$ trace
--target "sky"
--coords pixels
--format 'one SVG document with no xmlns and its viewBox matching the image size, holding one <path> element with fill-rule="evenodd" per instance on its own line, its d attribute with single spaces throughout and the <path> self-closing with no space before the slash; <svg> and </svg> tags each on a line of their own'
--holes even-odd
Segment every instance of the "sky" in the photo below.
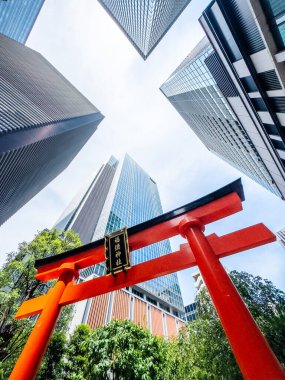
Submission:
<svg viewBox="0 0 285 380">
<path fill-rule="evenodd" d="M 241 177 L 245 193 L 244 211 L 206 226 L 206 235 L 214 232 L 222 235 L 261 222 L 275 232 L 285 227 L 285 202 L 280 199 L 208 151 L 161 92 L 159 88 L 205 34 L 197 20 L 209 2 L 205 0 L 192 0 L 146 61 L 142 59 L 130 42 L 96 0 L 46 0 L 26 45 L 38 51 L 99 109 L 105 117 L 92 137 L 64 172 L 0 227 L 0 263 L 5 261 L 5 254 L 16 249 L 18 244 L 24 240 L 31 241 L 36 233 L 45 228 L 51 228 L 70 201 L 86 181 L 112 155 L 120 158 L 127 151 L 137 162 L 157 182 L 164 212 L 168 211 L 197 199 Z M 229 270 L 245 271 L 269 279 L 278 287 L 285 291 L 285 249 L 276 242 L 222 259 L 223 265 Z M 191 303 L 195 296 L 194 282 L 191 276 L 198 268 L 192 268 L 178 273 L 179 280 L 185 305 Z M 174 238 L 171 247 L 176 250 L 179 244 L 186 242 L 181 238 Z"/>
</svg>

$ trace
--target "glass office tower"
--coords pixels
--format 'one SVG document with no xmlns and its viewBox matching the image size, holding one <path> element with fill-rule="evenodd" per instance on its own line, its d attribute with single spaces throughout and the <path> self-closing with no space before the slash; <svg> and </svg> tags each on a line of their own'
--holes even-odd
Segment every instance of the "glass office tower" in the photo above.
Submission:
<svg viewBox="0 0 285 380">
<path fill-rule="evenodd" d="M 185 319 L 190 322 L 196 319 L 196 312 L 197 306 L 196 302 L 194 302 L 186 306 L 185 307 Z"/>
<path fill-rule="evenodd" d="M 275 184 L 278 188 L 284 200 L 285 194 L 285 64 L 285 52 L 282 40 L 285 22 L 285 2 L 277 0 L 215 0 L 209 4 L 199 19 L 209 40 L 214 48 L 217 55 L 222 62 L 224 69 L 230 77 L 238 94 L 238 98 L 230 100 L 234 112 L 238 115 L 260 155 L 262 160 L 268 168 Z M 250 115 L 254 125 L 249 125 L 248 120 L 241 113 L 241 106 Z"/>
<path fill-rule="evenodd" d="M 285 248 L 285 228 L 277 232 L 277 236 L 278 236 L 280 240 L 279 241 L 281 245 Z"/>
<path fill-rule="evenodd" d="M 61 230 L 72 229 L 79 234 L 85 243 L 100 239 L 106 234 L 125 226 L 131 227 L 163 214 L 156 182 L 127 154 L 124 159 L 120 162 L 113 157 L 101 168 L 90 185 L 85 188 L 70 204 L 60 218 L 55 227 Z M 139 285 L 139 292 L 146 292 L 149 299 L 177 315 L 184 310 L 183 302 L 177 276 L 175 273 L 143 283 Z M 166 240 L 132 252 L 132 265 L 136 264 L 170 253 L 171 249 L 169 241 Z M 94 273 L 101 276 L 104 271 L 104 266 L 100 265 L 81 271 L 81 278 L 86 278 Z M 135 286 L 134 290 L 138 291 Z"/>
<path fill-rule="evenodd" d="M 272 34 L 279 50 L 284 50 L 285 46 L 285 4 L 284 0 L 261 0 L 260 3 L 261 5 Z"/>
<path fill-rule="evenodd" d="M 103 117 L 99 111 L 39 53 L 12 39 L 0 34 L 0 225 L 3 223 L 65 169 L 96 130 Z"/>
<path fill-rule="evenodd" d="M 237 89 L 219 57 L 206 37 L 193 49 L 193 50 L 161 87 L 161 90 L 167 98 L 209 150 L 281 198 L 285 198 L 285 190 L 282 186 L 283 182 L 280 183 L 279 176 L 280 171 L 277 167 L 274 160 L 268 152 L 266 142 L 258 134 L 258 130 L 251 112 L 246 109 Z"/>
<path fill-rule="evenodd" d="M 156 182 L 127 154 L 123 160 L 119 161 L 112 156 L 107 162 L 71 202 L 57 222 L 55 227 L 61 230 L 72 229 L 79 234 L 84 243 L 100 239 L 106 234 L 125 226 L 129 227 L 138 224 L 162 214 L 161 204 Z M 177 275 L 171 274 L 162 277 L 93 298 L 76 304 L 75 313 L 71 325 L 71 331 L 80 323 L 86 323 L 92 328 L 102 326 L 114 319 L 128 319 L 141 326 L 148 329 L 155 335 L 166 337 L 177 336 L 180 327 L 184 326 L 184 320 L 181 319 L 185 312 Z M 131 252 L 132 265 L 172 252 L 168 240 Z M 80 270 L 79 281 L 85 281 L 104 274 L 104 263 Z"/>
<path fill-rule="evenodd" d="M 109 14 L 119 26 L 143 58 L 146 59 L 185 8 L 190 2 L 190 0 L 144 0 L 146 1 L 136 0 L 131 1 L 125 0 L 98 0 L 100 4 L 104 7 Z"/>
<path fill-rule="evenodd" d="M 29 35 L 39 13 L 44 2 L 44 0 L 2 0 L 0 3 L 0 33 L 5 35 L 21 43 L 25 43 Z"/>
</svg>

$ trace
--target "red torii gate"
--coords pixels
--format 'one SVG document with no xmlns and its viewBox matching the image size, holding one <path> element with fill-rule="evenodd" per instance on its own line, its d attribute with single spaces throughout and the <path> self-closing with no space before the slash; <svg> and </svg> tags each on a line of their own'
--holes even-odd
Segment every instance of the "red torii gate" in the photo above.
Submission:
<svg viewBox="0 0 285 380">
<path fill-rule="evenodd" d="M 284 371 L 252 317 L 219 260 L 219 258 L 275 241 L 276 237 L 263 224 L 259 224 L 219 237 L 215 233 L 206 237 L 203 233 L 205 225 L 228 216 L 242 210 L 242 203 L 244 196 L 241 181 L 238 180 L 198 200 L 146 222 L 128 229 L 130 252 L 179 234 L 188 240 L 188 244 L 181 244 L 179 251 L 133 266 L 126 272 L 121 272 L 115 276 L 103 276 L 78 284 L 74 280 L 78 275 L 78 270 L 104 261 L 105 255 L 103 239 L 55 256 L 36 261 L 37 273 L 35 277 L 43 282 L 58 278 L 56 285 L 45 295 L 23 302 L 14 318 L 19 319 L 41 313 L 32 332 L 8 380 L 33 380 L 36 375 L 58 317 L 63 306 L 175 272 L 197 265 L 202 275 L 244 378 L 262 380 L 285 379 Z"/>
</svg>

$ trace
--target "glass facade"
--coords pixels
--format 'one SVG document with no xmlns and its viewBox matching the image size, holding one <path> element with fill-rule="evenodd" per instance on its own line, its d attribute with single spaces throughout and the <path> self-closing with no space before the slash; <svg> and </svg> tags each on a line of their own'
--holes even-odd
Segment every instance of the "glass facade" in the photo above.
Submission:
<svg viewBox="0 0 285 380">
<path fill-rule="evenodd" d="M 285 49 L 285 0 L 261 0 L 261 4 L 262 6 L 272 33 L 275 39 L 275 41 L 279 49 Z"/>
<path fill-rule="evenodd" d="M 109 233 L 120 228 L 125 226 L 130 227 L 136 225 L 160 215 L 163 213 L 159 195 L 156 183 L 152 179 L 130 156 L 126 155 L 123 164 L 109 216 L 105 233 Z M 170 274 L 138 285 L 144 289 L 179 309 L 183 309 L 183 303 L 176 273 Z M 133 265 L 170 253 L 171 249 L 169 241 L 166 240 L 133 252 L 132 255 L 132 263 Z"/>
<path fill-rule="evenodd" d="M 285 248 L 285 228 L 277 232 L 277 236 L 278 236 L 280 240 L 279 240 L 281 245 Z"/>
<path fill-rule="evenodd" d="M 196 311 L 197 307 L 196 302 L 194 302 L 186 306 L 185 307 L 185 313 L 184 318 L 188 321 L 192 321 L 196 319 Z"/>
<path fill-rule="evenodd" d="M 21 43 L 25 43 L 29 35 L 44 2 L 44 0 L 0 0 L 0 33 L 4 34 L 9 37 Z"/>
<path fill-rule="evenodd" d="M 273 182 L 271 176 L 250 139 L 246 131 L 240 123 L 223 93 L 225 93 L 232 98 L 237 96 L 236 90 L 229 79 L 226 73 L 220 64 L 218 58 L 206 36 L 174 72 L 161 87 L 161 90 L 199 138 L 206 146 L 211 151 L 275 194 L 280 196 L 279 190 Z M 217 81 L 220 82 L 218 87 Z"/>
<path fill-rule="evenodd" d="M 99 111 L 39 53 L 12 39 L 0 34 L 0 166 L 0 225 L 4 222 L 66 168 L 95 131 L 103 117 Z"/>
<path fill-rule="evenodd" d="M 145 60 L 184 9 L 190 2 L 190 0 L 135 0 L 131 1 L 121 0 L 98 0 L 102 5 L 121 28 L 128 38 L 139 52 Z"/>
<path fill-rule="evenodd" d="M 89 188 L 83 196 L 84 202 L 82 203 L 78 197 L 76 202 L 72 202 L 72 207 L 68 207 L 55 227 L 62 229 L 72 228 L 76 232 L 80 232 L 81 227 L 76 223 L 81 217 L 81 225 L 85 225 L 90 226 L 90 223 L 94 223 L 93 227 L 94 233 L 92 240 L 97 240 L 101 238 L 106 234 L 125 226 L 130 227 L 139 224 L 162 214 L 162 208 L 156 182 L 127 154 L 122 162 L 116 162 L 113 157 L 100 169 L 100 173 L 96 181 L 91 189 Z M 171 274 L 138 285 L 140 289 L 144 289 L 149 294 L 153 295 L 159 300 L 163 301 L 181 313 L 184 309 L 180 288 L 178 282 L 177 274 Z M 165 254 L 171 253 L 170 241 L 166 240 L 132 252 L 131 260 L 133 265 L 155 258 Z M 100 264 L 93 267 L 87 268 L 81 271 L 81 278 L 86 278 L 93 274 L 102 275 L 104 270 L 104 265 Z M 108 180 L 105 169 L 111 165 L 116 172 L 107 188 L 99 187 L 100 181 L 105 182 Z M 89 205 L 88 210 L 92 209 L 92 214 L 97 214 L 100 207 L 100 216 L 95 223 L 91 221 L 91 214 L 86 212 L 83 217 L 84 203 Z M 96 192 L 99 198 L 104 198 L 104 205 L 100 206 L 99 202 L 90 203 L 91 195 Z M 72 215 L 72 221 L 67 218 L 68 215 Z"/>
</svg>

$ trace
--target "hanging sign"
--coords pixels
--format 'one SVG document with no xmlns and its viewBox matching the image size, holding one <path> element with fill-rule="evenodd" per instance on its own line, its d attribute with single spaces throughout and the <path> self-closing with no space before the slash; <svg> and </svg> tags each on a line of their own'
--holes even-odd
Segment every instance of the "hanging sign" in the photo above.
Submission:
<svg viewBox="0 0 285 380">
<path fill-rule="evenodd" d="M 115 274 L 119 272 L 124 271 L 131 267 L 127 232 L 127 228 L 126 227 L 105 236 L 105 255 L 106 275 L 111 274 Z"/>
</svg>

